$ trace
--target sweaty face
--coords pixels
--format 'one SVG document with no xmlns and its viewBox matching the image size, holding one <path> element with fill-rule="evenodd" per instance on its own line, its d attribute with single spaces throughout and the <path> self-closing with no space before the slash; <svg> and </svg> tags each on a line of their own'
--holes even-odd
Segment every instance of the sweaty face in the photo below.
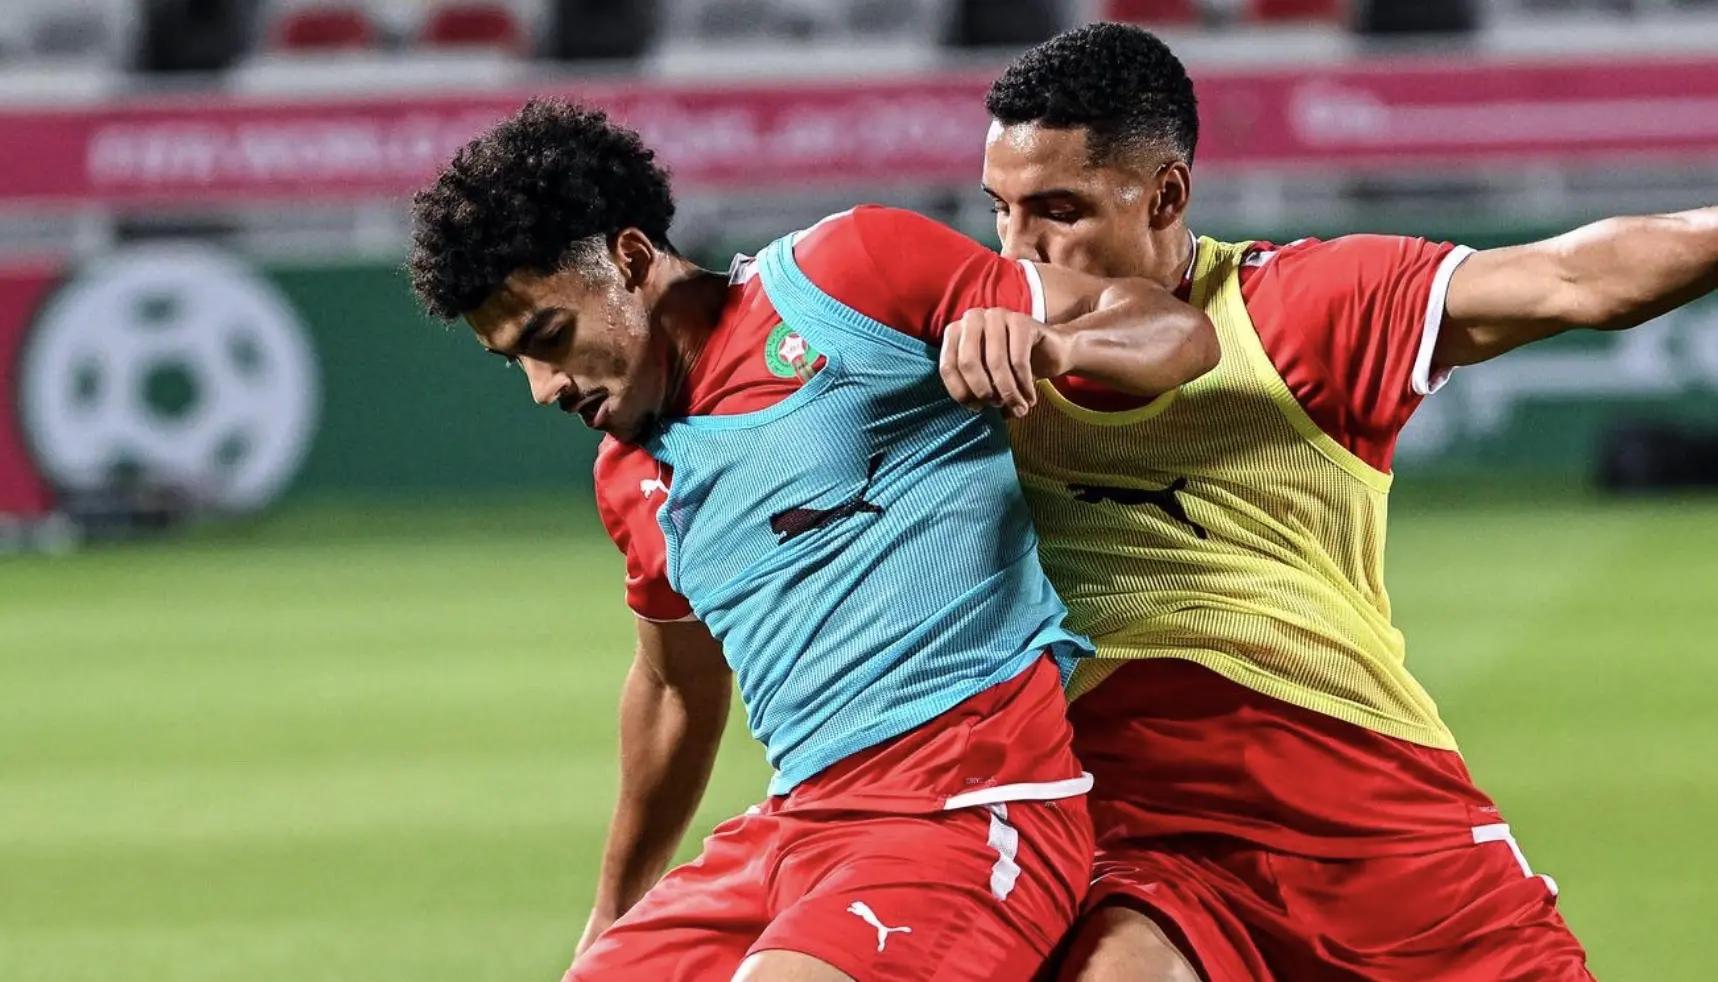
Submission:
<svg viewBox="0 0 1718 982">
<path fill-rule="evenodd" d="M 579 416 L 587 426 L 629 441 L 641 437 L 661 412 L 667 380 L 651 344 L 649 313 L 638 293 L 624 289 L 618 270 L 611 267 L 592 273 L 575 268 L 549 274 L 518 270 L 495 293 L 466 319 L 485 348 L 523 369 L 534 402 Z"/>
<path fill-rule="evenodd" d="M 1151 275 L 1157 261 L 1149 233 L 1153 204 L 1162 170 L 1141 172 L 1121 165 L 1091 165 L 1084 128 L 1057 129 L 1026 123 L 1009 126 L 993 123 L 986 141 L 983 182 L 995 210 L 998 234 L 1005 257 L 1050 263 L 1105 277 Z"/>
</svg>

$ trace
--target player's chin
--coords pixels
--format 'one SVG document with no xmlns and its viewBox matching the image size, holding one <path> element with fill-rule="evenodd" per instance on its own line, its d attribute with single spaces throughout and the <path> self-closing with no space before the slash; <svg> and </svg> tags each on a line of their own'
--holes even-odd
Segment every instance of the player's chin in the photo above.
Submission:
<svg viewBox="0 0 1718 982">
<path fill-rule="evenodd" d="M 637 443 L 647 436 L 653 424 L 653 418 L 648 414 L 629 412 L 622 410 L 617 410 L 604 420 L 599 428 L 604 432 L 623 442 Z"/>
</svg>

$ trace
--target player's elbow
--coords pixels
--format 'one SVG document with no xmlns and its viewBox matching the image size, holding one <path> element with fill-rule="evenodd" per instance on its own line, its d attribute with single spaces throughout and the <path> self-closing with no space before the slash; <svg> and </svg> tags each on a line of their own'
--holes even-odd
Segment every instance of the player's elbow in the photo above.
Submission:
<svg viewBox="0 0 1718 982">
<path fill-rule="evenodd" d="M 1221 348 L 1214 324 L 1203 311 L 1190 308 L 1185 339 L 1187 377 L 1181 381 L 1184 384 L 1202 376 L 1216 368 L 1221 358 Z"/>
<path fill-rule="evenodd" d="M 1100 306 L 1126 307 L 1141 321 L 1149 326 L 1142 345 L 1134 349 L 1134 360 L 1143 359 L 1151 364 L 1141 364 L 1140 369 L 1149 379 L 1140 379 L 1142 384 L 1131 391 L 1141 394 L 1158 394 L 1196 379 L 1215 368 L 1221 356 L 1220 346 L 1214 325 L 1204 311 L 1178 299 L 1158 285 L 1137 280 L 1115 281 L 1105 292 Z"/>
<path fill-rule="evenodd" d="M 1214 325 L 1203 311 L 1188 307 L 1172 317 L 1172 322 L 1165 326 L 1167 336 L 1163 349 L 1166 355 L 1160 362 L 1158 376 L 1150 387 L 1150 394 L 1165 392 L 1193 381 L 1214 369 L 1220 360 L 1221 351 Z"/>
</svg>

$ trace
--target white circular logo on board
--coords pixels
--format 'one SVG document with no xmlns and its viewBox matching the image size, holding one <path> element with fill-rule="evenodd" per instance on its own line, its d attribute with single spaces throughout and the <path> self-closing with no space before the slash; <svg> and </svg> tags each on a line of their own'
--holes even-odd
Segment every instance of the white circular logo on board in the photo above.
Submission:
<svg viewBox="0 0 1718 982">
<path fill-rule="evenodd" d="M 275 497 L 298 471 L 313 433 L 318 399 L 316 362 L 297 315 L 277 290 L 237 258 L 200 243 L 127 248 L 89 266 L 51 299 L 36 321 L 23 359 L 23 421 L 42 470 L 61 485 L 82 488 L 100 487 L 122 471 L 172 483 L 219 507 L 255 509 Z"/>
</svg>

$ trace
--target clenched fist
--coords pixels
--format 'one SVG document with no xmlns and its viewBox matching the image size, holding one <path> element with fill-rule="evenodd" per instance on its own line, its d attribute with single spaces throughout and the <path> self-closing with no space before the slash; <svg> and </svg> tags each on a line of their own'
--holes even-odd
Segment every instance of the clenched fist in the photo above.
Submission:
<svg viewBox="0 0 1718 982">
<path fill-rule="evenodd" d="M 945 329 L 939 360 L 939 373 L 952 398 L 975 411 L 990 404 L 1016 417 L 1023 417 L 1037 401 L 1034 380 L 1066 374 L 1072 361 L 1072 342 L 1070 336 L 1017 311 L 998 308 L 972 309 Z"/>
</svg>

